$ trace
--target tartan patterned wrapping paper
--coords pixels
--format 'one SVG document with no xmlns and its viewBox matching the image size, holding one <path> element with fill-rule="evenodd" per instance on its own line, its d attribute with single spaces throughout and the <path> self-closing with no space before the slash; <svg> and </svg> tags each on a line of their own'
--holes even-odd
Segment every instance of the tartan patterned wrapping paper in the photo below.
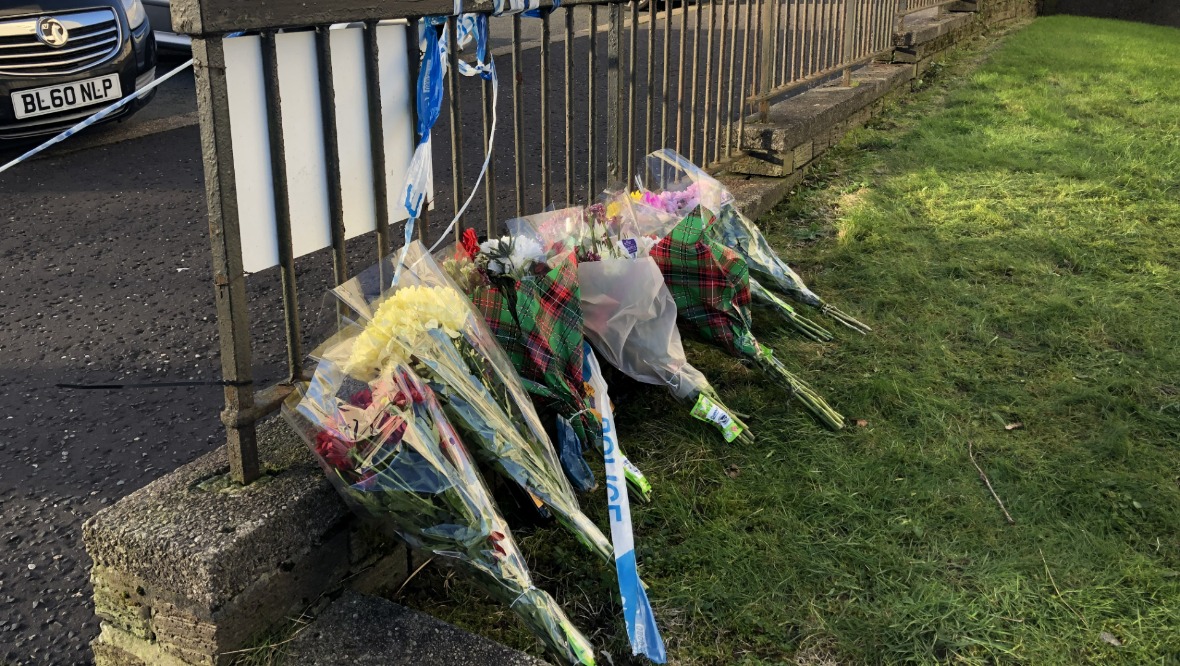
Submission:
<svg viewBox="0 0 1180 666">
<path fill-rule="evenodd" d="M 477 287 L 470 296 L 522 378 L 525 387 L 544 408 L 550 409 L 569 420 L 575 432 L 585 445 L 602 450 L 602 422 L 588 407 L 583 374 L 584 349 L 583 316 L 581 308 L 576 258 L 571 254 L 553 268 L 536 263 L 534 272 L 519 279 L 491 277 L 490 285 Z"/>
<path fill-rule="evenodd" d="M 762 350 L 751 332 L 749 271 L 745 260 L 735 251 L 723 245 L 708 231 L 714 219 L 699 207 L 683 219 L 651 252 L 676 302 L 679 317 L 692 326 L 701 337 L 720 346 L 734 356 L 757 357 Z"/>
</svg>

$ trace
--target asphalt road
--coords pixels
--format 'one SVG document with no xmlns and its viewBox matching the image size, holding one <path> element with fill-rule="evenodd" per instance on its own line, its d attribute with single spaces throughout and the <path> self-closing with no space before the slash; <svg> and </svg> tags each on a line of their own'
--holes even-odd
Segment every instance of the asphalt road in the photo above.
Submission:
<svg viewBox="0 0 1180 666">
<path fill-rule="evenodd" d="M 90 562 L 81 544 L 81 522 L 110 503 L 221 444 L 223 435 L 218 416 L 223 401 L 219 387 L 76 390 L 57 385 L 216 379 L 220 377 L 200 148 L 191 71 L 163 85 L 153 103 L 135 118 L 82 135 L 0 176 L 0 382 L 0 646 L 0 664 L 86 664 L 93 660 L 87 643 L 98 633 L 88 580 Z M 561 104 L 562 45 L 555 45 L 551 77 L 555 102 L 550 110 L 551 200 L 584 200 L 588 189 L 588 124 L 597 123 L 599 185 L 605 185 L 605 102 L 591 115 L 587 85 L 572 90 L 569 114 Z M 249 278 L 256 381 L 262 386 L 282 379 L 285 373 L 279 283 L 273 270 Z M 330 260 L 314 254 L 297 262 L 306 343 L 321 341 L 334 321 L 322 295 L 330 285 Z M 501 127 L 492 168 L 498 184 L 494 217 L 501 221 L 515 212 L 512 116 L 509 76 L 505 76 L 498 110 Z M 478 81 L 463 80 L 463 172 L 469 189 L 482 159 Z M 521 150 L 527 167 L 525 210 L 542 210 L 539 119 L 534 105 L 525 119 Z M 450 193 L 449 122 L 445 110 L 434 133 L 438 193 Z M 377 259 L 371 238 L 350 241 L 348 252 L 354 273 Z M 521 98 L 538 100 L 540 75 L 535 52 L 525 61 Z M 471 205 L 468 223 L 483 228 L 483 188 Z M 445 203 L 429 217 L 433 234 L 451 214 Z M 575 42 L 576 62 L 586 63 L 588 39 Z M 563 187 L 566 164 L 573 169 L 575 188 L 567 194 Z M 502 48 L 503 31 L 509 20 L 495 25 L 493 47 Z M 567 118 L 570 123 L 570 160 L 563 151 Z M 605 36 L 599 36 L 599 55 L 605 58 Z M 641 52 L 639 72 L 647 65 Z"/>
</svg>

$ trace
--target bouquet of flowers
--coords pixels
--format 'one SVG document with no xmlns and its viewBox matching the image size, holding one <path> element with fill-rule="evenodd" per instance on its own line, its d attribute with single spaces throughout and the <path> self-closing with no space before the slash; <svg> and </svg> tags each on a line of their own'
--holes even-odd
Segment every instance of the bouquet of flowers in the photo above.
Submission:
<svg viewBox="0 0 1180 666">
<path fill-rule="evenodd" d="M 711 229 L 722 244 L 737 251 L 745 260 L 750 268 L 766 278 L 771 285 L 798 302 L 818 309 L 842 324 L 862 334 L 871 332 L 871 328 L 826 302 L 808 288 L 802 279 L 772 248 L 755 224 L 743 215 L 734 205 L 734 198 L 723 185 L 681 155 L 669 149 L 661 149 L 648 156 L 649 185 L 666 190 L 681 191 L 679 204 L 685 208 L 695 202 L 714 212 L 718 219 Z M 788 321 L 796 323 L 791 315 L 787 314 Z M 769 299 L 761 299 L 770 304 L 776 304 Z"/>
<path fill-rule="evenodd" d="M 533 238 L 505 236 L 480 243 L 473 229 L 465 230 L 460 244 L 446 254 L 442 266 L 474 303 L 519 373 L 525 387 L 543 410 L 555 413 L 559 457 L 568 476 L 585 492 L 595 488 L 593 476 L 582 455 L 584 448 L 603 449 L 602 424 L 598 412 L 589 406 L 588 385 L 583 378 L 584 340 L 576 257 L 571 252 L 549 258 Z M 627 481 L 637 498 L 650 500 L 651 483 L 634 465 L 628 465 Z"/>
<path fill-rule="evenodd" d="M 658 194 L 649 192 L 630 197 L 619 195 L 615 197 L 641 228 L 666 227 L 665 219 L 670 215 L 681 219 L 650 251 L 676 303 L 679 317 L 704 339 L 719 346 L 732 355 L 750 359 L 766 372 L 779 378 L 802 404 L 826 425 L 834 429 L 843 428 L 843 418 L 811 387 L 787 368 L 769 348 L 759 343 L 751 329 L 749 272 L 744 259 L 735 251 L 724 245 L 709 231 L 716 219 L 706 205 L 709 196 L 685 189 L 664 191 Z"/>
<path fill-rule="evenodd" d="M 722 403 L 703 374 L 687 362 L 676 321 L 676 305 L 650 253 L 657 241 L 658 231 L 643 233 L 631 224 L 634 220 L 598 205 L 594 214 L 588 216 L 582 209 L 572 208 L 511 220 L 507 223 L 512 236 L 533 238 L 545 250 L 547 258 L 573 252 L 578 260 L 578 274 L 586 336 L 605 359 L 625 374 L 640 382 L 668 387 L 677 398 L 693 403 L 692 415 L 715 424 L 727 441 L 751 436 L 745 424 Z"/>
<path fill-rule="evenodd" d="M 548 265 L 539 246 L 526 239 L 501 238 L 480 244 L 473 229 L 466 229 L 461 243 L 437 256 L 443 268 L 480 312 L 520 376 L 525 389 L 531 394 L 542 412 L 557 414 L 556 440 L 560 460 L 570 480 L 583 492 L 593 490 L 597 485 L 582 455 L 585 447 L 601 448 L 601 421 L 586 408 L 581 366 L 582 318 L 577 295 L 576 266 L 563 261 Z"/>
<path fill-rule="evenodd" d="M 428 383 L 477 456 L 546 507 L 589 548 L 610 563 L 612 546 L 600 530 L 581 510 L 548 437 L 516 373 L 481 316 L 418 241 L 404 248 L 397 266 L 388 258 L 332 291 L 361 324 L 345 358 L 335 358 L 352 377 L 369 377 L 392 363 L 409 366 Z"/>
<path fill-rule="evenodd" d="M 467 449 L 448 420 L 433 390 L 404 362 L 392 361 L 358 379 L 331 360 L 322 360 L 312 380 L 290 396 L 283 408 L 284 417 L 308 443 L 332 484 L 357 513 L 375 519 L 417 549 L 429 551 L 467 572 L 493 597 L 509 606 L 564 664 L 594 665 L 593 647 L 548 594 L 534 586 L 528 566 L 473 463 Z M 335 338 L 331 355 L 347 357 L 358 331 Z"/>
</svg>

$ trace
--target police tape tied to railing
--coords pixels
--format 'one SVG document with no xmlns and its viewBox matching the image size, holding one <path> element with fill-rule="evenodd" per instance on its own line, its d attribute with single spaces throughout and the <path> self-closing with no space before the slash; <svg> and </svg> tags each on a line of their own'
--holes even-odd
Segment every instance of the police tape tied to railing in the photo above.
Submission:
<svg viewBox="0 0 1180 666">
<path fill-rule="evenodd" d="M 191 59 L 160 77 L 149 84 L 101 110 L 43 143 L 39 145 L 0 167 L 0 174 L 28 160 L 47 149 L 70 138 L 85 129 L 107 118 L 136 100 L 142 98 L 157 87 L 181 72 L 191 67 L 194 61 Z"/>
</svg>

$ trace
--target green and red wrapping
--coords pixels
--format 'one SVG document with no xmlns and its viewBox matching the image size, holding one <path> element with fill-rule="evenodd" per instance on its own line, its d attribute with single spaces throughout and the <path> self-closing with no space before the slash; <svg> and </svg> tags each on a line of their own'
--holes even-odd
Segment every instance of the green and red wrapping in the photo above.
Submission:
<svg viewBox="0 0 1180 666">
<path fill-rule="evenodd" d="M 597 414 L 589 408 L 583 373 L 584 352 L 583 317 L 581 308 L 576 258 L 572 255 L 554 262 L 553 266 L 540 262 L 531 263 L 526 271 L 518 277 L 491 273 L 479 259 L 479 242 L 469 228 L 443 267 L 472 301 L 521 378 L 523 385 L 540 408 L 559 416 L 557 439 L 559 457 L 568 477 L 581 491 L 588 492 L 595 487 L 593 475 L 582 456 L 586 447 L 602 448 L 602 426 Z M 571 442 L 562 430 L 567 424 L 577 442 Z"/>
<path fill-rule="evenodd" d="M 720 243 L 710 229 L 715 220 L 703 207 L 698 206 L 685 215 L 673 230 L 653 247 L 651 252 L 676 303 L 679 318 L 705 340 L 719 346 L 732 355 L 751 359 L 766 371 L 784 380 L 792 394 L 825 424 L 837 430 L 843 426 L 843 417 L 834 410 L 807 384 L 788 370 L 774 355 L 771 349 L 760 344 L 751 332 L 750 279 L 747 263 L 738 253 Z"/>
<path fill-rule="evenodd" d="M 490 284 L 476 289 L 469 295 L 522 377 L 526 388 L 544 408 L 550 409 L 568 420 L 581 440 L 586 444 L 601 448 L 602 428 L 600 420 L 588 407 L 583 374 L 584 350 L 583 321 L 577 277 L 577 261 L 573 254 L 553 268 L 538 262 L 532 273 L 517 281 L 509 277 L 490 278 Z"/>
</svg>

